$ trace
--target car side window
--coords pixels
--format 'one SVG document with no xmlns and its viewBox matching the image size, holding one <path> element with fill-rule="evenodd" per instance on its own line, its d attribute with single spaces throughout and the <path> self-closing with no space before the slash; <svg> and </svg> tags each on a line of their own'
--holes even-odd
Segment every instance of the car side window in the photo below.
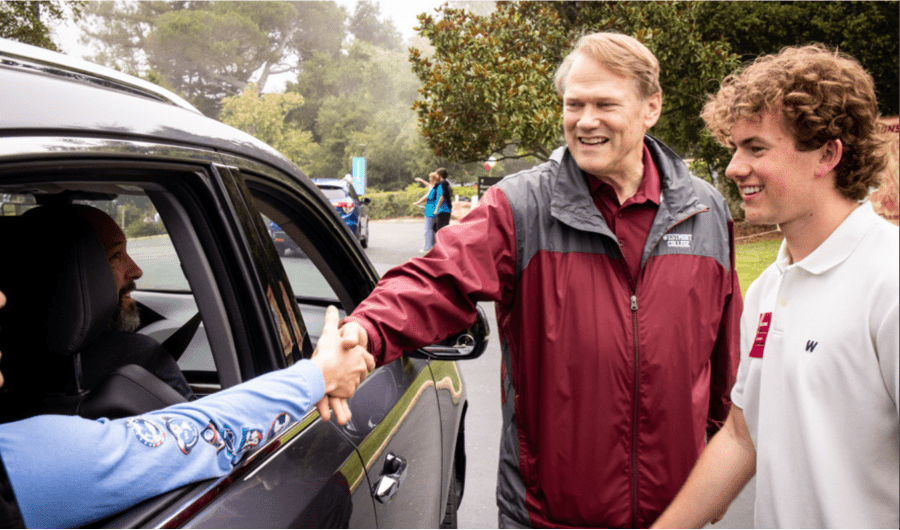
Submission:
<svg viewBox="0 0 900 530">
<path fill-rule="evenodd" d="M 127 239 L 127 252 L 144 273 L 138 281 L 138 288 L 144 290 L 189 293 L 191 288 L 180 266 L 180 261 L 158 212 L 149 198 L 143 195 L 130 195 L 108 200 L 74 201 L 80 204 L 85 204 L 100 209 L 109 215 L 123 231 Z M 19 216 L 38 206 L 31 194 L 3 194 L 0 200 L 0 216 Z"/>
<path fill-rule="evenodd" d="M 141 325 L 138 332 L 163 342 L 185 323 L 197 314 L 197 306 L 181 266 L 181 261 L 162 220 L 153 203 L 144 195 L 122 195 L 113 200 L 105 201 L 76 201 L 99 209 L 111 215 L 127 237 L 127 253 L 142 271 L 142 276 L 136 280 L 136 290 L 133 296 L 141 305 Z M 216 368 L 204 327 L 201 322 L 178 362 L 182 371 L 215 372 Z"/>
<path fill-rule="evenodd" d="M 130 294 L 138 305 L 139 322 L 136 331 L 162 344 L 177 330 L 198 313 L 197 305 L 177 253 L 161 216 L 148 196 L 140 192 L 130 195 L 119 195 L 107 200 L 75 200 L 74 203 L 91 206 L 105 212 L 124 233 L 126 240 L 125 251 L 141 271 L 140 277 L 134 278 L 136 290 Z M 200 324 L 183 350 L 179 351 L 178 366 L 182 372 L 194 371 L 213 375 L 200 379 L 214 381 L 217 370 L 204 326 Z M 31 193 L 13 194 L 0 194 L 0 214 L 5 218 L 16 217 L 27 223 L 27 212 L 36 208 L 44 208 Z M 196 379 L 187 378 L 192 387 Z"/>
<path fill-rule="evenodd" d="M 295 296 L 301 299 L 307 298 L 337 301 L 337 296 L 325 277 L 299 246 L 300 245 L 275 222 L 263 215 L 264 222 L 281 258 L 282 265 L 289 278 Z"/>
</svg>

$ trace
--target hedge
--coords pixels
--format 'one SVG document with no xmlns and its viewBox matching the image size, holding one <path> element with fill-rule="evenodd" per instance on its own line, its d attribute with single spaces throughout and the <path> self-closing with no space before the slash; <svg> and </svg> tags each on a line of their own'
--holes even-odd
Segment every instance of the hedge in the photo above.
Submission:
<svg viewBox="0 0 900 530">
<path fill-rule="evenodd" d="M 420 199 L 427 191 L 424 186 L 415 184 L 408 186 L 405 190 L 389 192 L 375 192 L 364 195 L 372 200 L 368 207 L 370 219 L 386 219 L 402 217 L 417 217 L 423 215 L 423 209 L 412 204 Z M 477 190 L 471 186 L 454 186 L 453 191 L 454 196 L 469 199 L 476 194 Z"/>
</svg>

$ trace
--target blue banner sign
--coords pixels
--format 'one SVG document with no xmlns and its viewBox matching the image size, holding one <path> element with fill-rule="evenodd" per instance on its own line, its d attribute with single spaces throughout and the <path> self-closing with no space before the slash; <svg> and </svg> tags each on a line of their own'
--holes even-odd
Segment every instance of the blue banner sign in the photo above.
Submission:
<svg viewBox="0 0 900 530">
<path fill-rule="evenodd" d="M 362 195 L 365 193 L 366 183 L 366 158 L 362 157 L 352 157 L 352 178 L 354 189 L 358 195 Z"/>
</svg>

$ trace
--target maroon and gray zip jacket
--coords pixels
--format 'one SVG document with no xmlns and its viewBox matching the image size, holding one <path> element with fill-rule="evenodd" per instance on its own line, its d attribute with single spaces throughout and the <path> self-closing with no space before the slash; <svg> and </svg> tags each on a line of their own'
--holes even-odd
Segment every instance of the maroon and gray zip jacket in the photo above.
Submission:
<svg viewBox="0 0 900 530">
<path fill-rule="evenodd" d="M 506 178 L 487 192 L 479 205 L 457 225 L 441 229 L 435 249 L 388 272 L 371 295 L 349 316 L 368 331 L 371 349 L 380 363 L 387 363 L 409 350 L 436 342 L 474 322 L 477 301 L 495 301 L 502 355 L 502 428 L 497 496 L 501 512 L 520 524 L 541 527 L 643 527 L 652 523 L 679 490 L 704 446 L 707 431 L 714 432 L 726 418 L 739 357 L 738 326 L 742 303 L 735 270 L 732 221 L 724 199 L 710 184 L 690 175 L 682 161 L 663 144 L 648 136 L 644 139 L 659 170 L 663 196 L 644 250 L 640 275 L 631 281 L 615 237 L 593 203 L 583 174 L 565 148 L 556 151 L 550 161 Z"/>
</svg>

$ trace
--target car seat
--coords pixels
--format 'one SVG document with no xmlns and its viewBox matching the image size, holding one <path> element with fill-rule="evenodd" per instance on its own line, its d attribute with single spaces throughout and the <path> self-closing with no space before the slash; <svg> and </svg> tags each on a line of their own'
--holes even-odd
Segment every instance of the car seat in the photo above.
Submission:
<svg viewBox="0 0 900 530">
<path fill-rule="evenodd" d="M 41 207 L 30 211 L 21 219 L 4 218 L 0 230 L 7 258 L 0 270 L 0 289 L 7 295 L 7 305 L 0 313 L 0 349 L 3 353 L 1 369 L 5 379 L 0 414 L 4 422 L 39 414 L 80 414 L 87 417 L 119 417 L 138 414 L 186 400 L 182 396 L 141 367 L 131 365 L 117 369 L 90 391 L 82 383 L 81 356 L 107 329 L 117 303 L 116 286 L 102 245 L 93 226 L 61 208 Z"/>
</svg>

